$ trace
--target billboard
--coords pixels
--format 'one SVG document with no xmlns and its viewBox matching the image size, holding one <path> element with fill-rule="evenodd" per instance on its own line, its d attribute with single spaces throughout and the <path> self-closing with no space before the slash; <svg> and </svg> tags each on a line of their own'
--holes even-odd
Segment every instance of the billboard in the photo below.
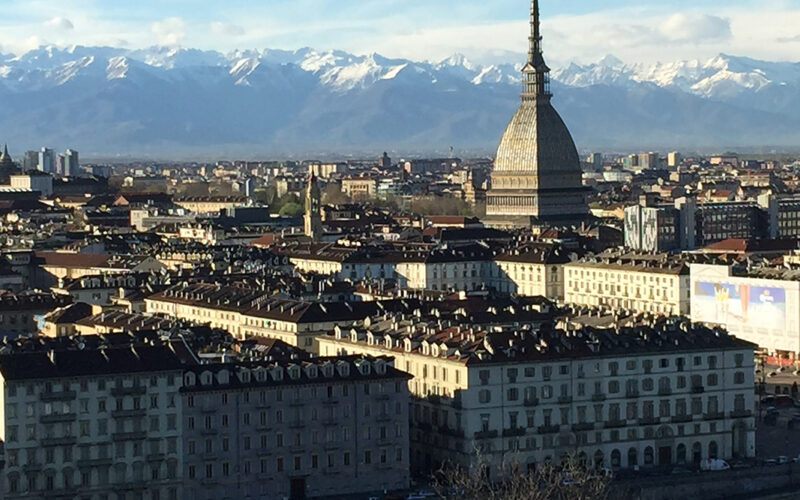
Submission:
<svg viewBox="0 0 800 500">
<path fill-rule="evenodd" d="M 748 327 L 778 331 L 785 331 L 787 324 L 787 309 L 786 292 L 784 288 L 763 286 L 756 286 L 748 284 L 733 284 L 716 281 L 695 281 L 692 296 L 692 316 L 695 321 L 726 325 L 733 330 L 739 330 L 733 326 Z"/>
</svg>

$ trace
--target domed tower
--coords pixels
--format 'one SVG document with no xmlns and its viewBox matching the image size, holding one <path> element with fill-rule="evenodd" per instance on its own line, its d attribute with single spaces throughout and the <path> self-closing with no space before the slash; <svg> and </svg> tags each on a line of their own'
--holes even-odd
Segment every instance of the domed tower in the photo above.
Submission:
<svg viewBox="0 0 800 500">
<path fill-rule="evenodd" d="M 512 225 L 577 225 L 588 218 L 587 190 L 583 187 L 581 165 L 575 144 L 567 127 L 552 105 L 549 72 L 543 56 L 538 0 L 533 0 L 531 6 L 531 32 L 527 62 L 523 69 L 523 87 L 520 106 L 508 125 L 500 141 L 491 178 L 491 189 L 487 194 L 487 219 Z"/>
</svg>

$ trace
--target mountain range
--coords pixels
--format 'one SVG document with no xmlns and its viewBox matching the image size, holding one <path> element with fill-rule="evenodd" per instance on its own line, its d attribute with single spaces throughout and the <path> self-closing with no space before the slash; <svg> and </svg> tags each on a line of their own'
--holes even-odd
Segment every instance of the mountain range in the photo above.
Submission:
<svg viewBox="0 0 800 500">
<path fill-rule="evenodd" d="M 42 145 L 78 148 L 84 156 L 206 157 L 211 154 L 244 158 L 265 155 L 316 155 L 391 151 L 444 154 L 452 146 L 460 156 L 491 154 L 519 101 L 520 67 L 508 64 L 476 65 L 459 54 L 440 62 L 424 62 L 310 49 L 239 51 L 227 54 L 211 51 L 158 47 L 141 50 L 77 46 L 65 48 L 46 46 L 20 56 L 0 55 L 0 141 L 9 142 L 13 154 Z M 573 64 L 552 71 L 554 104 L 569 126 L 580 149 L 606 151 L 674 149 L 706 151 L 736 148 L 767 149 L 797 149 L 800 139 L 800 63 L 769 62 L 721 54 L 711 59 L 652 64 L 627 64 L 612 56 L 588 65 Z"/>
</svg>

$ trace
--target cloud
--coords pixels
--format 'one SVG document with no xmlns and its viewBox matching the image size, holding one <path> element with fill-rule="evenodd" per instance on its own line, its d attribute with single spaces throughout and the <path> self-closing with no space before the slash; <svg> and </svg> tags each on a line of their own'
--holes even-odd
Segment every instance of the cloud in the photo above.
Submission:
<svg viewBox="0 0 800 500">
<path fill-rule="evenodd" d="M 73 30 L 74 26 L 72 22 L 68 19 L 63 17 L 55 17 L 48 20 L 43 23 L 45 27 L 54 30 L 66 31 Z"/>
<path fill-rule="evenodd" d="M 218 21 L 210 23 L 209 27 L 212 32 L 217 35 L 223 35 L 235 37 L 243 36 L 245 34 L 245 30 L 242 26 L 234 24 L 220 22 Z"/>
<path fill-rule="evenodd" d="M 158 45 L 169 47 L 179 46 L 185 37 L 185 23 L 183 19 L 178 17 L 172 17 L 155 22 L 151 24 L 151 31 L 157 38 Z"/>
<path fill-rule="evenodd" d="M 725 18 L 712 15 L 691 13 L 677 13 L 668 17 L 659 27 L 659 31 L 663 36 L 669 40 L 683 42 L 697 42 L 715 40 L 724 40 L 730 38 L 732 35 L 730 20 Z"/>
<path fill-rule="evenodd" d="M 777 41 L 783 43 L 800 43 L 800 34 L 799 34 L 795 36 L 791 36 L 781 37 L 777 38 Z"/>
</svg>

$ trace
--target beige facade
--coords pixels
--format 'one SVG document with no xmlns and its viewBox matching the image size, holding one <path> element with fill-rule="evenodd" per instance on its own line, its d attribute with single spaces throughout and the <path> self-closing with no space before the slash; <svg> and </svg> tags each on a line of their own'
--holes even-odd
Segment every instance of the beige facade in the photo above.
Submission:
<svg viewBox="0 0 800 500">
<path fill-rule="evenodd" d="M 591 306 L 598 306 L 664 315 L 688 315 L 690 311 L 690 279 L 687 267 L 681 264 L 670 268 L 663 267 L 621 263 L 587 262 L 574 262 L 564 266 L 564 302 L 568 304 Z"/>
<path fill-rule="evenodd" d="M 696 462 L 707 457 L 751 457 L 755 454 L 752 345 L 700 348 L 688 347 L 669 352 L 655 346 L 638 352 L 588 353 L 574 358 L 554 352 L 550 359 L 499 361 L 492 353 L 502 357 L 492 342 L 486 343 L 486 351 L 471 358 L 445 340 L 433 341 L 433 337 L 448 339 L 434 331 L 428 338 L 388 337 L 358 330 L 337 329 L 336 334 L 318 339 L 320 355 L 346 354 L 391 355 L 396 357 L 395 365 L 415 376 L 408 387 L 415 398 L 411 412 L 412 468 L 424 472 L 444 461 L 455 460 L 465 464 L 475 463 L 475 449 L 493 466 L 511 462 L 533 464 L 575 453 L 610 468 L 631 468 Z M 476 334 L 468 329 L 467 336 Z"/>
<path fill-rule="evenodd" d="M 343 193 L 353 199 L 367 199 L 374 198 L 377 193 L 377 180 L 370 178 L 355 177 L 351 178 L 346 178 L 342 180 L 341 187 L 342 193 Z"/>
</svg>

